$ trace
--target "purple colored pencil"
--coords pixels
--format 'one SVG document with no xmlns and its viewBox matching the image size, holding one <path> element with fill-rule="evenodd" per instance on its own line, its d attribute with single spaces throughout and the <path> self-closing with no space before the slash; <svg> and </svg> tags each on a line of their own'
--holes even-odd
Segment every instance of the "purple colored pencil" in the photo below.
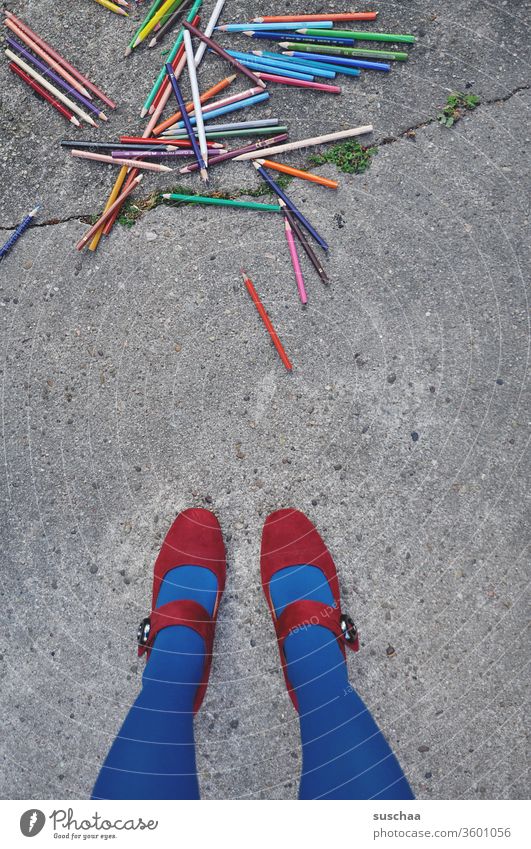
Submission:
<svg viewBox="0 0 531 849">
<path fill-rule="evenodd" d="M 283 133 L 268 139 L 265 139 L 255 143 L 236 149 L 231 150 L 209 159 L 209 167 L 231 159 L 243 153 L 250 152 L 267 146 L 271 143 L 277 144 L 288 139 L 288 133 Z M 198 163 L 193 163 L 180 169 L 180 173 L 189 173 L 198 170 Z"/>
<path fill-rule="evenodd" d="M 83 106 L 102 120 L 107 120 L 105 114 L 91 101 L 85 97 L 68 83 L 59 75 L 54 72 L 48 65 L 43 62 L 16 40 L 7 35 L 6 42 L 9 47 L 35 66 L 40 72 L 48 77 L 67 92 L 72 97 L 84 105 Z"/>
<path fill-rule="evenodd" d="M 171 151 L 159 150 L 136 149 L 124 150 L 112 150 L 110 155 L 114 158 L 129 159 L 142 159 L 153 158 L 157 159 L 161 158 L 190 157 L 195 157 L 195 152 L 191 149 L 175 149 Z"/>
</svg>

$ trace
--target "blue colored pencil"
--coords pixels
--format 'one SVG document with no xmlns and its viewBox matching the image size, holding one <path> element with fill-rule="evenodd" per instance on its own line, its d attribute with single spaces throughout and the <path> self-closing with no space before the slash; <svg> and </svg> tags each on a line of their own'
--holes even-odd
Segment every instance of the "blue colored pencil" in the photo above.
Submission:
<svg viewBox="0 0 531 849">
<path fill-rule="evenodd" d="M 378 62 L 359 59 L 354 59 L 337 56 L 304 52 L 300 51 L 284 50 L 282 55 L 303 59 L 308 56 L 312 56 L 312 61 L 316 61 L 320 63 L 325 63 L 371 70 L 378 70 L 388 72 L 391 70 L 391 65 L 387 63 Z"/>
<path fill-rule="evenodd" d="M 15 230 L 10 237 L 0 249 L 0 260 L 2 260 L 28 228 L 37 214 L 40 208 L 39 204 L 25 217 Z"/>
<path fill-rule="evenodd" d="M 248 58 L 238 58 L 239 62 L 255 72 L 264 72 L 285 77 L 291 77 L 294 79 L 309 81 L 313 81 L 314 76 L 308 72 L 303 73 L 292 71 L 286 67 L 272 63 L 263 62 L 257 57 L 252 57 Z"/>
<path fill-rule="evenodd" d="M 257 162 L 253 161 L 253 165 L 263 178 L 270 186 L 273 190 L 284 202 L 301 223 L 325 251 L 329 251 L 329 247 L 326 242 L 317 232 L 306 218 L 295 205 L 291 200 L 283 191 L 273 178 L 271 178 L 266 169 Z"/>
<path fill-rule="evenodd" d="M 322 36 L 308 36 L 298 33 L 289 33 L 290 42 L 294 42 L 298 41 L 308 43 L 349 46 L 355 46 L 355 39 L 346 39 Z M 278 31 L 245 31 L 240 34 L 257 39 L 280 40 L 285 41 L 286 37 L 286 32 Z"/>
<path fill-rule="evenodd" d="M 334 72 L 334 76 L 339 73 L 354 76 L 360 76 L 361 72 L 359 69 L 346 66 L 329 63 L 326 63 L 326 68 L 330 69 Z M 322 75 L 322 71 L 321 68 L 325 67 L 325 63 L 315 62 L 304 62 L 304 67 L 307 69 L 308 73 L 312 73 L 317 77 Z M 286 62 L 291 62 L 298 63 L 302 61 L 297 58 L 282 54 Z"/>
<path fill-rule="evenodd" d="M 263 64 L 270 65 L 275 68 L 279 67 L 296 71 L 303 73 L 314 75 L 314 70 L 310 68 L 309 63 L 303 62 L 296 59 L 288 59 L 281 54 L 272 52 L 260 51 L 254 51 L 251 53 L 240 53 L 232 52 L 240 61 L 247 60 L 256 60 Z M 335 78 L 335 73 L 323 65 L 315 64 L 322 72 L 320 75 L 327 78 Z"/>
<path fill-rule="evenodd" d="M 263 93 L 232 103 L 211 111 L 203 113 L 203 119 L 205 122 L 220 116 L 267 100 L 270 96 L 268 92 L 263 92 Z M 183 119 L 176 123 L 175 127 L 180 128 L 185 127 L 184 120 L 186 120 L 184 113 L 183 114 Z M 193 116 L 187 117 L 191 125 L 195 123 L 195 119 Z"/>
<path fill-rule="evenodd" d="M 248 23 L 228 24 L 215 27 L 215 31 L 222 32 L 264 31 L 271 29 L 278 31 L 282 30 L 288 32 L 297 30 L 305 27 L 305 23 L 297 22 L 277 23 L 273 25 L 270 24 L 246 22 Z M 325 29 L 331 29 L 334 25 L 332 21 L 319 21 L 317 22 L 312 22 L 312 28 Z"/>
<path fill-rule="evenodd" d="M 185 128 L 194 152 L 197 161 L 199 166 L 201 176 L 204 181 L 208 181 L 208 174 L 206 166 L 202 156 L 200 148 L 191 124 L 184 99 L 174 73 L 173 65 L 170 63 L 166 63 L 166 71 L 180 110 L 182 115 L 183 121 L 179 123 Z"/>
</svg>

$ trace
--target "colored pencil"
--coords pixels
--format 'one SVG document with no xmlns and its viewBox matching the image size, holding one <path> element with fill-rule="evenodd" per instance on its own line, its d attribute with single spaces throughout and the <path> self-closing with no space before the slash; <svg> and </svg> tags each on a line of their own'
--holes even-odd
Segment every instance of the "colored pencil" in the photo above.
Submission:
<svg viewBox="0 0 531 849">
<path fill-rule="evenodd" d="M 355 47 L 341 47 L 330 45 L 319 45 L 293 42 L 280 42 L 279 46 L 287 50 L 302 51 L 310 53 L 321 53 L 356 58 L 379 59 L 405 61 L 408 59 L 408 53 L 396 51 L 389 51 L 366 49 Z"/>
<path fill-rule="evenodd" d="M 248 22 L 244 23 L 229 24 L 218 26 L 214 29 L 218 32 L 227 32 L 238 33 L 244 31 L 266 31 L 272 27 L 267 23 L 260 24 L 258 23 Z M 304 20 L 301 21 L 278 23 L 276 30 L 283 30 L 287 32 L 296 30 L 305 24 Z M 320 29 L 332 29 L 333 25 L 332 20 L 320 21 L 316 22 L 316 28 Z"/>
<path fill-rule="evenodd" d="M 225 78 L 210 88 L 201 95 L 200 98 L 202 104 L 206 103 L 230 85 L 236 77 L 235 74 Z M 153 135 L 158 136 L 181 118 L 181 112 L 178 111 L 156 126 L 153 130 Z M 191 101 L 186 104 L 187 111 L 190 113 L 193 109 L 193 101 Z"/>
<path fill-rule="evenodd" d="M 4 14 L 29 36 L 55 60 L 61 64 L 67 70 L 80 82 L 101 100 L 109 106 L 109 108 L 116 109 L 116 104 L 105 95 L 98 87 L 82 74 L 70 63 L 56 51 L 52 47 L 16 16 L 12 12 L 5 11 Z"/>
<path fill-rule="evenodd" d="M 326 14 L 310 14 L 295 16 L 266 16 L 254 18 L 252 22 L 263 23 L 277 23 L 297 21 L 313 21 L 330 20 L 334 22 L 343 22 L 359 20 L 362 21 L 375 21 L 379 12 L 352 12 L 350 13 Z"/>
<path fill-rule="evenodd" d="M 279 126 L 268 128 L 254 128 L 232 131 L 223 130 L 221 131 L 216 130 L 217 125 L 213 125 L 212 128 L 206 127 L 206 132 L 207 140 L 210 139 L 220 138 L 224 140 L 233 137 L 240 138 L 269 135 L 281 132 L 286 134 L 289 129 L 285 126 Z M 173 137 L 167 137 L 167 141 L 172 141 Z M 175 136 L 174 138 L 182 138 L 182 136 Z"/>
<path fill-rule="evenodd" d="M 303 61 L 307 62 L 308 70 L 312 72 L 317 76 L 321 76 L 321 70 L 323 67 L 332 70 L 335 76 L 338 74 L 351 75 L 349 76 L 360 77 L 361 72 L 358 68 L 340 65 L 333 63 L 315 62 L 313 61 L 309 62 L 292 57 L 286 52 L 284 52 L 285 60 L 289 63 L 290 61 L 297 62 Z M 314 54 L 306 54 L 310 56 Z"/>
<path fill-rule="evenodd" d="M 308 231 L 321 247 L 327 252 L 329 248 L 327 243 L 319 234 L 303 214 L 284 191 L 280 187 L 270 176 L 264 168 L 255 161 L 253 161 L 253 165 L 262 177 L 274 191 L 277 196 L 283 200 L 300 222 Z M 256 152 L 252 154 L 245 154 L 237 159 L 248 157 L 252 155 L 254 160 Z"/>
<path fill-rule="evenodd" d="M 260 71 L 259 75 L 263 80 L 304 88 L 312 89 L 317 91 L 321 91 L 333 94 L 341 94 L 342 88 L 336 85 L 332 85 L 311 81 L 300 80 L 293 77 L 285 77 L 281 75 Z"/>
<path fill-rule="evenodd" d="M 285 218 L 284 221 L 285 229 L 285 233 L 291 259 L 296 281 L 300 299 L 303 305 L 307 303 L 307 296 L 304 281 L 291 227 L 287 218 Z"/>
<path fill-rule="evenodd" d="M 103 211 L 103 216 L 118 199 L 120 195 L 130 169 L 126 166 L 122 166 L 119 172 Z M 102 224 L 96 231 L 89 245 L 89 251 L 96 251 L 102 236 L 104 234 L 105 224 Z"/>
<path fill-rule="evenodd" d="M 312 62 L 316 62 L 326 64 L 332 64 L 335 66 L 344 66 L 355 69 L 377 70 L 387 72 L 391 71 L 391 65 L 387 63 L 375 62 L 359 59 L 346 58 L 338 56 L 329 56 L 293 50 L 288 51 L 282 51 L 282 55 L 289 57 L 294 57 L 300 59 L 310 56 L 312 57 Z"/>
<path fill-rule="evenodd" d="M 46 89 L 41 86 L 27 74 L 15 63 L 11 62 L 8 68 L 13 72 L 54 108 L 68 120 L 77 127 L 81 127 L 79 120 L 61 103 L 52 96 Z"/>
<path fill-rule="evenodd" d="M 131 159 L 155 159 L 174 158 L 195 156 L 193 149 L 181 149 L 175 148 L 172 150 L 165 150 L 161 149 L 155 150 L 146 149 L 142 150 L 135 149 L 129 150 L 118 149 L 112 150 L 110 155 L 114 159 L 130 160 Z"/>
<path fill-rule="evenodd" d="M 279 199 L 279 204 L 285 217 L 289 222 L 293 232 L 298 239 L 301 245 L 320 278 L 325 285 L 329 285 L 329 278 L 318 257 L 300 227 L 295 217 L 282 199 Z"/>
<path fill-rule="evenodd" d="M 267 139 L 239 148 L 231 150 L 214 157 L 210 157 L 210 167 L 223 162 L 234 158 L 240 154 L 246 152 L 259 149 L 269 144 L 272 139 Z M 180 173 L 188 173 L 197 170 L 197 163 L 192 163 L 180 169 Z M 275 141 L 279 142 L 287 138 L 287 133 L 282 133 L 274 137 Z"/>
<path fill-rule="evenodd" d="M 314 80 L 314 75 L 307 73 L 301 73 L 293 69 L 288 69 L 274 63 L 267 64 L 266 62 L 261 62 L 258 58 L 250 59 L 244 59 L 242 58 L 238 60 L 244 65 L 258 72 L 264 72 L 272 74 L 275 74 L 280 77 L 291 77 L 289 78 L 310 82 Z"/>
<path fill-rule="evenodd" d="M 163 110 L 171 95 L 172 89 L 167 75 L 165 80 L 158 90 L 148 111 L 150 118 L 147 125 L 153 124 L 153 128 L 158 120 L 153 118 L 155 114 L 159 116 L 162 115 Z M 182 43 L 172 63 L 177 80 L 179 79 L 185 64 L 185 52 L 184 43 Z M 152 131 L 148 131 L 147 126 L 144 132 L 148 135 L 152 135 Z M 145 110 L 143 107 L 141 116 L 144 118 Z"/>
<path fill-rule="evenodd" d="M 267 100 L 269 99 L 269 92 L 262 92 L 261 94 L 257 94 L 250 97 L 235 99 L 225 105 L 218 107 L 216 103 L 209 104 L 205 109 L 203 115 L 204 121 L 209 121 L 217 117 L 237 111 Z M 183 128 L 185 120 L 183 115 L 183 120 L 176 123 L 176 128 Z M 188 118 L 192 125 L 195 123 L 195 115 Z"/>
<path fill-rule="evenodd" d="M 49 78 L 54 83 L 64 89 L 70 96 L 74 98 L 74 102 L 78 101 L 87 109 L 97 116 L 101 120 L 107 121 L 106 115 L 89 99 L 83 96 L 77 89 L 72 86 L 61 76 L 53 71 L 50 66 L 36 57 L 24 46 L 15 39 L 8 36 L 6 42 L 12 50 L 13 50 L 25 60 L 32 63 L 44 76 Z"/>
<path fill-rule="evenodd" d="M 330 38 L 323 36 L 318 36 L 310 37 L 290 32 L 289 37 L 291 41 L 309 42 L 317 44 L 321 43 L 324 44 L 344 46 L 355 46 L 355 39 L 348 39 Z M 283 41 L 286 37 L 286 32 L 276 31 L 259 32 L 245 31 L 240 34 L 255 39 L 261 39 L 277 41 Z"/>
<path fill-rule="evenodd" d="M 184 22 L 183 26 L 193 35 L 202 41 L 222 58 L 229 62 L 240 72 L 252 80 L 254 84 L 265 88 L 265 83 L 235 59 L 228 54 L 216 41 L 206 36 L 199 30 L 188 22 Z"/>
<path fill-rule="evenodd" d="M 194 151 L 198 163 L 200 167 L 201 176 L 203 180 L 207 179 L 206 165 L 204 161 L 200 147 L 197 141 L 188 115 L 183 97 L 178 83 L 176 79 L 172 65 L 168 62 L 166 66 L 169 79 L 183 117 L 183 123 Z"/>
<path fill-rule="evenodd" d="M 165 0 L 165 1 L 150 18 L 136 37 L 133 45 L 133 49 L 137 47 L 152 31 L 157 23 L 161 20 L 174 4 L 176 0 Z"/>
<path fill-rule="evenodd" d="M 123 202 L 133 191 L 142 179 L 143 175 L 138 175 L 133 179 L 128 187 L 124 191 L 104 212 L 98 221 L 93 225 L 76 245 L 76 250 L 81 251 L 89 241 L 93 238 L 103 225 L 108 221 L 115 211 L 121 206 Z"/>
<path fill-rule="evenodd" d="M 365 125 L 359 127 L 342 130 L 316 137 L 290 142 L 285 144 L 272 147 L 263 151 L 262 154 L 246 154 L 240 157 L 239 160 L 256 158 L 260 156 L 267 158 L 274 154 L 281 153 L 294 150 L 340 140 L 370 133 L 374 130 L 372 125 Z"/>
<path fill-rule="evenodd" d="M 132 52 L 133 46 L 138 36 L 142 30 L 153 16 L 157 10 L 162 5 L 163 0 L 154 0 L 146 16 L 141 23 L 135 33 L 132 39 L 129 43 L 125 51 L 125 56 L 128 56 Z"/>
<path fill-rule="evenodd" d="M 145 101 L 141 114 L 142 118 L 147 113 L 162 84 L 166 81 L 165 63 L 159 73 L 152 88 Z M 173 62 L 182 44 L 182 27 L 176 40 L 166 59 L 167 62 Z M 198 11 L 202 4 L 202 0 L 196 0 L 187 15 L 187 20 L 193 20 L 196 16 Z"/>
<path fill-rule="evenodd" d="M 200 204 L 225 206 L 249 209 L 257 211 L 265 211 L 280 212 L 281 209 L 279 205 L 221 198 L 216 197 L 170 193 L 166 193 L 161 196 L 165 199 L 188 203 L 196 203 Z"/>
<path fill-rule="evenodd" d="M 208 37 L 212 36 L 213 31 L 225 4 L 226 0 L 218 0 L 204 30 L 204 34 Z M 195 66 L 198 67 L 203 58 L 208 46 L 203 40 L 198 48 L 195 55 Z"/>
<path fill-rule="evenodd" d="M 253 55 L 261 58 L 261 61 L 270 61 L 287 69 L 297 70 L 300 72 L 331 79 L 335 78 L 335 71 L 330 70 L 323 64 L 317 63 L 313 63 L 303 60 L 297 60 L 290 57 L 286 57 L 282 54 L 266 51 L 252 51 Z"/>
<path fill-rule="evenodd" d="M 129 150 L 127 151 L 136 150 L 144 151 L 153 150 L 163 150 L 187 148 L 191 150 L 191 147 L 188 142 L 184 145 L 173 146 L 177 144 L 177 141 L 165 142 L 164 146 L 156 145 L 147 145 L 136 143 L 129 144 L 118 142 L 99 142 L 80 140 L 61 140 L 60 145 L 68 150 L 72 148 L 88 150 Z"/>
<path fill-rule="evenodd" d="M 374 32 L 360 32 L 345 30 L 340 30 L 330 29 L 328 33 L 331 37 L 344 38 L 349 38 L 354 40 L 399 43 L 416 43 L 416 37 L 409 34 L 394 34 Z M 313 36 L 321 34 L 319 30 L 310 27 L 305 27 L 296 31 L 301 34 Z"/>
<path fill-rule="evenodd" d="M 37 214 L 41 205 L 37 205 L 20 223 L 9 238 L 0 249 L 0 260 L 3 259 L 28 228 Z"/>
<path fill-rule="evenodd" d="M 149 43 L 147 47 L 152 48 L 161 41 L 164 37 L 179 21 L 192 4 L 192 0 L 185 0 L 175 11 L 170 14 L 168 18 L 156 32 L 154 36 Z"/>
<path fill-rule="evenodd" d="M 258 158 L 254 161 L 265 167 L 291 176 L 297 178 L 303 179 L 329 188 L 336 189 L 339 187 L 337 182 L 303 170 L 298 169 L 267 159 Z"/>
<path fill-rule="evenodd" d="M 194 52 L 190 34 L 186 29 L 184 32 L 184 41 L 188 73 L 194 108 L 194 116 L 201 153 L 205 166 L 205 170 L 200 172 L 201 177 L 204 181 L 208 181 L 207 167 L 208 169 L 208 148 L 206 140 L 201 101 L 197 79 Z M 187 111 L 185 107 L 184 111 Z"/>
<path fill-rule="evenodd" d="M 95 0 L 97 3 L 110 11 L 123 16 L 128 16 L 128 13 L 122 8 L 118 5 L 116 5 L 108 0 Z"/>
<path fill-rule="evenodd" d="M 254 128 L 262 128 L 278 127 L 278 119 L 274 119 L 265 119 L 250 121 L 246 121 L 222 124 L 209 125 L 204 129 L 206 134 L 212 126 L 219 131 L 223 129 L 232 130 Z M 166 132 L 169 134 L 161 137 L 164 141 L 165 138 L 171 138 L 174 131 L 170 129 Z M 175 133 L 179 133 L 177 127 Z"/>
<path fill-rule="evenodd" d="M 293 367 L 266 311 L 252 282 L 244 270 L 240 269 L 243 277 L 246 288 L 257 310 L 283 363 L 287 370 L 291 371 Z"/>
<path fill-rule="evenodd" d="M 72 157 L 96 161 L 109 164 L 118 165 L 126 165 L 130 167 L 131 163 L 124 159 L 114 158 L 108 155 L 95 153 L 91 151 L 72 149 L 70 152 Z M 170 167 L 154 163 L 148 163 L 141 161 L 135 161 L 134 164 L 137 169 L 159 172 L 159 173 L 173 171 Z"/>
<path fill-rule="evenodd" d="M 35 53 L 49 65 L 52 69 L 66 80 L 71 86 L 88 99 L 93 99 L 90 91 L 84 86 L 59 63 L 55 60 L 9 18 L 5 18 L 4 24 L 23 42 Z"/>
<path fill-rule="evenodd" d="M 61 91 L 54 86 L 43 76 L 36 71 L 33 67 L 29 65 L 10 49 L 6 49 L 5 55 L 20 67 L 30 76 L 53 95 L 55 99 L 60 100 L 66 107 L 95 128 L 97 125 L 90 115 L 89 115 L 70 99 Z"/>
<path fill-rule="evenodd" d="M 190 147 L 191 144 L 188 138 L 185 138 L 186 134 L 186 130 L 183 130 L 183 136 L 181 139 L 171 140 L 167 140 L 160 138 L 125 136 L 120 136 L 120 143 L 128 145 L 134 144 L 151 146 L 164 145 L 172 145 L 178 147 Z M 223 146 L 222 144 L 215 142 L 210 142 L 208 147 L 215 148 L 219 148 Z"/>
</svg>

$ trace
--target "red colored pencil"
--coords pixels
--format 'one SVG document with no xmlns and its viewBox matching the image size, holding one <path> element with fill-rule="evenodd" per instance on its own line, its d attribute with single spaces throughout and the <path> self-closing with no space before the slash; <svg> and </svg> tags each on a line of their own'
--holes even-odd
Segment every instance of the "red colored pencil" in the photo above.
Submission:
<svg viewBox="0 0 531 849">
<path fill-rule="evenodd" d="M 63 104 L 58 101 L 45 89 L 41 86 L 33 79 L 22 70 L 19 66 L 12 62 L 9 65 L 10 70 L 17 74 L 19 77 L 54 108 L 75 126 L 80 127 L 80 122 Z"/>
<path fill-rule="evenodd" d="M 80 82 L 84 85 L 111 108 L 116 110 L 116 104 L 111 100 L 93 83 L 82 74 L 27 25 L 11 12 L 5 11 L 6 17 L 11 19 L 19 28 L 25 32 L 44 50 L 56 61 L 60 63 L 65 68 Z"/>
<path fill-rule="evenodd" d="M 252 282 L 242 268 L 241 273 L 243 277 L 245 285 L 267 330 L 280 357 L 286 369 L 291 371 L 293 367 L 277 334 Z"/>
</svg>

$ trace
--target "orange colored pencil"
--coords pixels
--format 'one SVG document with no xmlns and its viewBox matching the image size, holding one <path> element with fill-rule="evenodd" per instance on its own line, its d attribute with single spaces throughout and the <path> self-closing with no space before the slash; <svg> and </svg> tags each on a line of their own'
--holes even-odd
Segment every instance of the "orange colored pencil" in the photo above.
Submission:
<svg viewBox="0 0 531 849">
<path fill-rule="evenodd" d="M 103 213 L 107 212 L 119 195 L 126 177 L 129 169 L 123 165 L 119 172 L 110 195 L 104 208 Z M 101 225 L 90 243 L 89 248 L 90 251 L 95 251 L 97 248 L 104 231 L 104 225 Z"/>
<path fill-rule="evenodd" d="M 252 282 L 247 275 L 245 271 L 241 268 L 241 273 L 243 277 L 245 285 L 266 328 L 279 355 L 283 363 L 287 370 L 291 371 L 293 367 L 274 328 L 270 319 L 260 299 Z"/>
<path fill-rule="evenodd" d="M 236 74 L 235 74 L 225 78 L 203 93 L 200 98 L 201 104 L 205 103 L 230 85 L 236 77 Z M 182 118 L 181 113 L 179 110 L 153 129 L 153 135 L 157 136 Z M 193 103 L 192 101 L 185 105 L 187 112 L 193 111 Z"/>
<path fill-rule="evenodd" d="M 354 12 L 350 13 L 314 14 L 284 16 L 265 16 L 254 18 L 252 22 L 267 23 L 274 23 L 306 21 L 324 21 L 328 20 L 337 22 L 352 21 L 372 21 L 377 19 L 378 12 Z"/>
<path fill-rule="evenodd" d="M 313 182 L 333 189 L 337 189 L 339 184 L 335 181 L 316 175 L 306 171 L 297 169 L 268 159 L 257 159 L 256 161 L 261 165 L 267 168 L 298 178 Z"/>
</svg>

